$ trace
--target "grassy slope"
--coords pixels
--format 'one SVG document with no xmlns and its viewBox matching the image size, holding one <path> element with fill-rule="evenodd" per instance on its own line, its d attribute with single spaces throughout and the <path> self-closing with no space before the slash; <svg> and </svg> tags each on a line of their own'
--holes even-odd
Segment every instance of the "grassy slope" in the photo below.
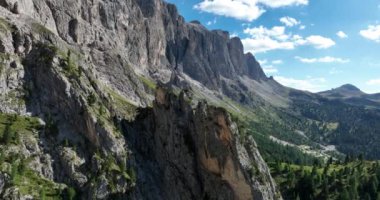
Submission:
<svg viewBox="0 0 380 200">
<path fill-rule="evenodd" d="M 61 189 L 57 184 L 40 176 L 34 171 L 27 167 L 31 159 L 17 153 L 12 153 L 5 151 L 10 148 L 19 148 L 21 137 L 36 137 L 36 133 L 41 127 L 41 126 L 37 118 L 16 116 L 18 115 L 4 114 L 0 113 L 0 169 L 1 172 L 9 174 L 11 177 L 11 186 L 16 186 L 22 195 L 31 195 L 37 199 L 42 199 L 43 196 L 46 199 L 60 199 Z M 11 136 L 9 140 L 4 140 L 7 134 Z"/>
</svg>

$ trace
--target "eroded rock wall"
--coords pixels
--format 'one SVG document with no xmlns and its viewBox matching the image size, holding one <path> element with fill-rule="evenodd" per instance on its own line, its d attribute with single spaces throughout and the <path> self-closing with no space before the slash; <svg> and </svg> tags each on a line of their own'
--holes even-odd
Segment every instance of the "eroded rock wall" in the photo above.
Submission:
<svg viewBox="0 0 380 200">
<path fill-rule="evenodd" d="M 156 98 L 153 108 L 141 109 L 136 121 L 124 124 L 124 129 L 128 143 L 133 152 L 132 159 L 136 165 L 137 179 L 136 192 L 132 196 L 137 199 L 280 199 L 281 197 L 276 190 L 275 184 L 271 178 L 269 171 L 261 157 L 254 142 L 251 138 L 242 143 L 237 127 L 224 109 L 208 106 L 206 102 L 199 103 L 195 110 L 191 107 L 185 94 L 181 93 L 179 98 L 162 88 L 159 88 L 156 93 Z M 258 172 L 252 175 L 252 170 Z"/>
</svg>

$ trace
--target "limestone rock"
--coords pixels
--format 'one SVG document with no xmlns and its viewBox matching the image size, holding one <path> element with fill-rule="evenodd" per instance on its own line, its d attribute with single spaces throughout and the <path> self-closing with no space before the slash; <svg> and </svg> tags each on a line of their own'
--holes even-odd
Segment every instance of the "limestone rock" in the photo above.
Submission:
<svg viewBox="0 0 380 200">
<path fill-rule="evenodd" d="M 281 195 L 277 195 L 277 190 L 274 182 L 271 178 L 269 170 L 251 140 L 244 144 L 240 143 L 239 134 L 235 124 L 231 120 L 224 109 L 212 107 L 203 102 L 199 103 L 195 110 L 182 98 L 178 98 L 161 88 L 156 91 L 156 98 L 153 109 L 147 109 L 141 110 L 136 122 L 125 123 L 125 130 L 127 134 L 127 140 L 133 151 L 137 170 L 137 180 L 136 191 L 133 197 L 137 199 L 205 199 L 281 199 Z M 266 179 L 258 182 L 255 177 L 250 177 L 249 170 L 253 165 L 258 166 L 259 174 Z"/>
</svg>

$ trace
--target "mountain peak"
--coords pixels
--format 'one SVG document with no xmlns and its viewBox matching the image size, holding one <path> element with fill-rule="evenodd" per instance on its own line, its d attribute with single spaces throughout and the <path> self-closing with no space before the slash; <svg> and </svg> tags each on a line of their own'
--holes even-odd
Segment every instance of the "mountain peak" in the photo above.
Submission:
<svg viewBox="0 0 380 200">
<path fill-rule="evenodd" d="M 336 88 L 326 91 L 318 93 L 321 94 L 323 96 L 330 98 L 344 98 L 359 97 L 363 95 L 365 95 L 366 94 L 357 87 L 351 84 L 346 84 Z"/>
<path fill-rule="evenodd" d="M 345 90 L 354 92 L 354 91 L 358 92 L 362 92 L 359 88 L 351 84 L 344 84 L 346 85 L 342 85 L 342 86 L 335 89 L 336 90 Z"/>
</svg>

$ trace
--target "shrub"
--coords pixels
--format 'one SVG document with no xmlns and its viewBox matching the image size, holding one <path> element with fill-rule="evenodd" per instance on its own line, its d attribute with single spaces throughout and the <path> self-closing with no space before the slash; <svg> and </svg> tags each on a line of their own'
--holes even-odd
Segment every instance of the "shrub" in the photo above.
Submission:
<svg viewBox="0 0 380 200">
<path fill-rule="evenodd" d="M 69 200 L 74 200 L 76 196 L 76 192 L 74 188 L 70 187 L 69 187 L 67 191 L 68 197 Z"/>
</svg>

